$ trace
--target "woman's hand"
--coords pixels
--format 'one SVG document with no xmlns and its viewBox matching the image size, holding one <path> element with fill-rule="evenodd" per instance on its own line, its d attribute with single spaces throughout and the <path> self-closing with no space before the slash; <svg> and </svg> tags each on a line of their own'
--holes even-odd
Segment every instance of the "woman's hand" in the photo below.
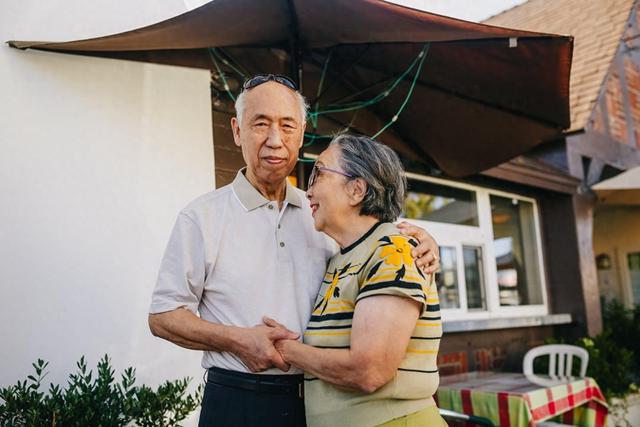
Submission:
<svg viewBox="0 0 640 427">
<path fill-rule="evenodd" d="M 291 337 L 284 337 L 286 338 L 279 339 L 273 342 L 274 347 L 278 352 L 283 361 L 287 364 L 291 364 L 290 360 L 287 357 L 291 358 L 291 355 L 294 350 L 296 345 L 304 345 L 299 341 Z M 271 328 L 274 328 L 278 330 L 286 329 L 286 327 L 273 319 L 266 316 L 263 316 L 262 320 L 265 325 Z"/>
<path fill-rule="evenodd" d="M 297 344 L 301 344 L 299 341 L 290 339 L 282 339 L 275 342 L 274 345 L 276 349 L 279 353 L 281 357 L 286 363 L 290 364 L 290 360 L 286 357 L 291 354 Z"/>
</svg>

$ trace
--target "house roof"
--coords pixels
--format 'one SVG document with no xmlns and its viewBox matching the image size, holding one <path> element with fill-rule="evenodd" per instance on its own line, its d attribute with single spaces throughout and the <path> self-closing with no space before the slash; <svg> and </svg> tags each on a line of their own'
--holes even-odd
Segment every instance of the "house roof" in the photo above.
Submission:
<svg viewBox="0 0 640 427">
<path fill-rule="evenodd" d="M 505 26 L 535 31 L 554 33 L 574 36 L 574 47 L 570 83 L 571 131 L 582 129 L 586 126 L 621 40 L 634 0 L 530 0 L 524 3 L 488 19 L 483 23 L 500 26 Z"/>
</svg>

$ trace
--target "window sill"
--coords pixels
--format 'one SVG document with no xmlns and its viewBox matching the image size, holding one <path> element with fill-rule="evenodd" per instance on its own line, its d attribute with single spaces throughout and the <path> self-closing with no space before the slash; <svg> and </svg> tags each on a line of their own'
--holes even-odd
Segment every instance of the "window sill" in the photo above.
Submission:
<svg viewBox="0 0 640 427">
<path fill-rule="evenodd" d="M 532 316 L 485 319 L 461 320 L 443 321 L 443 333 L 469 332 L 471 331 L 505 329 L 542 326 L 568 324 L 572 322 L 571 314 L 551 314 L 553 315 Z"/>
</svg>

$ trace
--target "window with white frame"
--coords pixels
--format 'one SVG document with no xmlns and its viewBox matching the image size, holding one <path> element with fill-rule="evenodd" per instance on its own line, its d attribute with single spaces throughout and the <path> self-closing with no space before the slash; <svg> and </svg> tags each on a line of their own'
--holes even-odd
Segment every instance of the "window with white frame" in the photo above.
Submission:
<svg viewBox="0 0 640 427">
<path fill-rule="evenodd" d="M 499 317 L 506 317 L 547 314 L 546 299 L 537 210 L 537 205 L 534 199 L 475 186 L 407 173 L 409 189 L 404 208 L 403 217 L 427 229 L 440 244 L 441 266 L 436 278 L 443 317 L 448 320 Z"/>
</svg>

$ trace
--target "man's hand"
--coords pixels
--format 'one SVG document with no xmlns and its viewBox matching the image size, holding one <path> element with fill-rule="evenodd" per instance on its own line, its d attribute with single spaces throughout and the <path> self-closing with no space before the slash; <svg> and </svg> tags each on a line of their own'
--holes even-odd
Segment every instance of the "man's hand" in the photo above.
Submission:
<svg viewBox="0 0 640 427">
<path fill-rule="evenodd" d="M 230 352 L 238 356 L 252 372 L 262 371 L 275 366 L 285 372 L 290 368 L 284 361 L 273 345 L 277 340 L 288 339 L 296 340 L 300 335 L 279 324 L 274 326 L 260 325 L 250 328 L 245 328 L 211 323 L 200 318 L 190 311 L 184 308 L 180 308 L 167 312 L 149 315 L 149 325 L 153 334 L 186 348 L 197 350 L 224 352 Z"/>
<path fill-rule="evenodd" d="M 279 353 L 274 346 L 274 342 L 285 339 L 297 339 L 300 334 L 293 332 L 278 323 L 278 326 L 259 325 L 251 328 L 237 328 L 238 338 L 236 339 L 237 345 L 233 348 L 233 353 L 237 355 L 252 372 L 260 372 L 275 366 L 275 367 L 287 373 L 290 366 L 284 361 Z"/>
<path fill-rule="evenodd" d="M 416 264 L 424 274 L 433 274 L 440 268 L 439 257 L 439 248 L 433 237 L 424 229 L 404 221 L 397 225 L 403 235 L 415 238 L 418 242 L 418 246 L 412 249 L 412 255 L 416 260 Z"/>
</svg>

